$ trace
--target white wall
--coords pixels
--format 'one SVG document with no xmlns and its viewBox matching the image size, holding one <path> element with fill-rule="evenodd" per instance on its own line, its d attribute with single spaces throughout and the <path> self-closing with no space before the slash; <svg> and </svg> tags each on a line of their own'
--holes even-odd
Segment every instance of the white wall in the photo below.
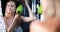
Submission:
<svg viewBox="0 0 60 32">
<path fill-rule="evenodd" d="M 1 4 L 1 0 L 0 1 L 0 32 L 6 32 L 4 20 L 2 14 L 2 9 Z"/>
</svg>

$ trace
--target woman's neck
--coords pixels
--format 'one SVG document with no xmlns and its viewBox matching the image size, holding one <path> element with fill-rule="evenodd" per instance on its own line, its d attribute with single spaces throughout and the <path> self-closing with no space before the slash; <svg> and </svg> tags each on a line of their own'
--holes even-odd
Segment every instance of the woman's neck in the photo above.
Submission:
<svg viewBox="0 0 60 32">
<path fill-rule="evenodd" d="M 7 19 L 15 16 L 13 15 L 15 14 L 8 14 L 4 16 L 7 18 Z"/>
</svg>

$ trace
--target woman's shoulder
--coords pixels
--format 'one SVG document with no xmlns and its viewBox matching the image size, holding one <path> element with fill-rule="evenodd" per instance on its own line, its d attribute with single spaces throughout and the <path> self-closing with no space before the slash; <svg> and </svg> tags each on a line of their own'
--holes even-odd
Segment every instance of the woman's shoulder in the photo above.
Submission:
<svg viewBox="0 0 60 32">
<path fill-rule="evenodd" d="M 46 30 L 42 25 L 43 22 L 41 22 L 37 20 L 33 21 L 30 25 L 30 32 L 38 32 L 36 31 L 41 32 L 45 32 Z"/>
<path fill-rule="evenodd" d="M 41 21 L 37 20 L 36 20 L 32 21 L 32 23 L 30 25 L 30 27 L 39 27 L 41 23 Z"/>
</svg>

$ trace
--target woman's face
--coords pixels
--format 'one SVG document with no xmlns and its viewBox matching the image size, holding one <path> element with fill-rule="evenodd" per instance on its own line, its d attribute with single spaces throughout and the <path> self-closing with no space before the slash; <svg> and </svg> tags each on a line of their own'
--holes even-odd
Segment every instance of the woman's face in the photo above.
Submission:
<svg viewBox="0 0 60 32">
<path fill-rule="evenodd" d="M 6 10 L 7 13 L 14 13 L 16 8 L 15 5 L 16 4 L 12 1 L 11 1 L 7 3 Z"/>
</svg>

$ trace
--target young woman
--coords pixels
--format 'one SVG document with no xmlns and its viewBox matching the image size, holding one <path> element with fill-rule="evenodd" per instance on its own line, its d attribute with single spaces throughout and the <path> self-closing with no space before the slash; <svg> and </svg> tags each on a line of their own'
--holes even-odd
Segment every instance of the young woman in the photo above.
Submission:
<svg viewBox="0 0 60 32">
<path fill-rule="evenodd" d="M 6 29 L 7 31 L 13 22 L 13 20 L 14 22 L 16 18 L 18 20 L 15 14 L 16 8 L 15 2 L 14 1 L 11 1 L 7 2 L 5 13 L 4 19 L 5 21 Z"/>
<path fill-rule="evenodd" d="M 4 15 L 5 25 L 6 25 L 6 29 L 7 29 L 7 31 L 10 30 L 11 28 L 14 28 L 14 25 L 16 25 L 16 22 L 20 22 L 22 18 L 24 21 L 28 22 L 28 21 L 32 21 L 33 20 L 33 15 L 29 6 L 28 6 L 28 4 L 25 2 L 26 6 L 27 6 L 29 13 L 29 17 L 24 17 L 24 16 L 21 16 L 21 15 L 19 16 L 19 14 L 15 14 L 15 11 L 16 11 L 16 6 L 14 1 L 9 1 L 9 2 L 8 1 L 6 6 L 6 10 L 5 10 L 5 16 Z M 15 24 L 14 24 L 15 23 Z"/>
</svg>

